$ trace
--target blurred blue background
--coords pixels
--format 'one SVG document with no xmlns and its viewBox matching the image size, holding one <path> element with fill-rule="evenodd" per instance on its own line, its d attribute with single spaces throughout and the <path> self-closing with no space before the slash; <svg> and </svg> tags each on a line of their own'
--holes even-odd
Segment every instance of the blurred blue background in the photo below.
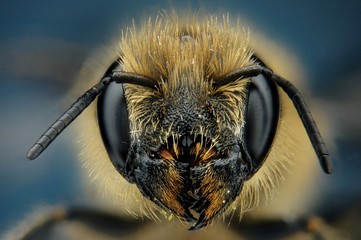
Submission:
<svg viewBox="0 0 361 240">
<path fill-rule="evenodd" d="M 0 179 L 0 234 L 25 216 L 37 206 L 45 204 L 69 203 L 81 193 L 80 182 L 75 169 L 77 167 L 76 156 L 71 147 L 75 142 L 70 136 L 71 126 L 38 160 L 30 162 L 25 157 L 26 151 L 37 138 L 66 108 L 75 99 L 65 100 L 77 72 L 88 55 L 102 43 L 107 43 L 109 38 L 120 31 L 121 27 L 128 26 L 132 20 L 155 15 L 160 9 L 201 9 L 210 13 L 222 13 L 229 12 L 231 17 L 243 16 L 262 30 L 266 36 L 283 44 L 297 56 L 308 74 L 313 98 L 319 102 L 330 122 L 336 137 L 336 146 L 338 150 L 332 149 L 335 172 L 329 178 L 329 184 L 323 195 L 331 207 L 341 203 L 348 204 L 361 199 L 360 175 L 361 167 L 361 116 L 360 112 L 361 94 L 361 1 L 258 1 L 195 1 L 180 4 L 158 1 L 151 3 L 147 1 L 75 1 L 71 0 L 55 1 L 37 0 L 39 1 L 1 1 L 0 6 Z"/>
</svg>

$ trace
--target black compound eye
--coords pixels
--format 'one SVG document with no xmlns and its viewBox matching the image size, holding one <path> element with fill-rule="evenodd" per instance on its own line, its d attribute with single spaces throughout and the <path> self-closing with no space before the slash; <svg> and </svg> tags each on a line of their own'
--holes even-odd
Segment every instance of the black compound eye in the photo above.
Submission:
<svg viewBox="0 0 361 240">
<path fill-rule="evenodd" d="M 272 145 L 278 124 L 280 108 L 278 91 L 276 85 L 262 74 L 255 77 L 252 77 L 249 86 L 248 99 L 245 129 L 245 141 L 247 149 L 256 169 L 255 170 L 259 169 L 262 165 L 269 152 Z"/>
<path fill-rule="evenodd" d="M 97 111 L 99 126 L 102 138 L 109 157 L 116 169 L 122 174 L 124 173 L 125 163 L 130 147 L 130 130 L 126 99 L 124 93 L 124 88 L 123 84 L 118 84 L 112 81 L 109 85 L 98 98 Z"/>
</svg>

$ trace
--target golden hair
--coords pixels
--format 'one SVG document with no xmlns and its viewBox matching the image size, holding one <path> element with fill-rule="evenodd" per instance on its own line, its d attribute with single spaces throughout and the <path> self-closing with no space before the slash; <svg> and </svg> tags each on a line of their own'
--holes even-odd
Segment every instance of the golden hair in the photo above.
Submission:
<svg viewBox="0 0 361 240">
<path fill-rule="evenodd" d="M 203 18 L 194 16 L 183 18 L 173 14 L 150 19 L 139 28 L 134 26 L 123 32 L 119 42 L 104 49 L 103 53 L 97 53 L 96 57 L 89 61 L 79 75 L 79 86 L 89 85 L 98 81 L 107 68 L 117 57 L 121 58 L 124 71 L 144 76 L 162 83 L 158 91 L 151 91 L 135 85 L 126 85 L 126 91 L 133 139 L 148 119 L 154 119 L 144 104 L 149 97 L 162 91 L 165 97 L 171 95 L 181 86 L 186 85 L 201 91 L 220 91 L 229 99 L 237 99 L 238 103 L 245 104 L 244 99 L 246 92 L 246 81 L 238 81 L 216 89 L 208 88 L 208 79 L 216 79 L 234 70 L 252 64 L 252 54 L 256 51 L 257 55 L 278 74 L 290 80 L 302 80 L 303 73 L 297 68 L 297 61 L 287 56 L 284 50 L 274 45 L 270 45 L 259 36 L 254 36 L 242 27 L 241 21 L 233 25 L 226 16 L 219 19 L 213 15 Z M 317 184 L 317 173 L 321 171 L 317 164 L 317 160 L 300 119 L 290 100 L 283 92 L 279 90 L 281 104 L 280 123 L 270 152 L 262 167 L 251 179 L 245 182 L 242 192 L 227 212 L 238 210 L 242 213 L 254 208 L 256 216 L 269 217 L 289 217 L 306 213 L 312 204 L 314 188 Z M 100 135 L 96 114 L 96 104 L 92 104 L 79 118 L 76 134 L 80 136 L 81 158 L 91 180 L 85 180 L 91 187 L 96 186 L 98 193 L 104 201 L 106 208 L 129 212 L 134 215 L 158 218 L 158 207 L 142 196 L 135 184 L 128 183 L 116 170 L 109 159 Z M 235 112 L 231 111 L 218 115 L 219 121 L 227 124 L 240 136 L 244 121 L 243 111 Z M 241 92 L 241 95 L 234 94 L 235 91 Z M 228 120 L 237 120 L 238 124 Z M 158 122 L 152 122 L 155 127 Z"/>
</svg>

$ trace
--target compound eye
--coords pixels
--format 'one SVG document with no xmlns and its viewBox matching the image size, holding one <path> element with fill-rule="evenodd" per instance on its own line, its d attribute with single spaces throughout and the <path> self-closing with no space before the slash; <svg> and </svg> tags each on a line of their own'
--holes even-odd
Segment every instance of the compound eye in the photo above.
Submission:
<svg viewBox="0 0 361 240">
<path fill-rule="evenodd" d="M 252 77 L 249 86 L 245 129 L 245 141 L 247 149 L 255 167 L 255 170 L 259 169 L 262 165 L 269 152 L 272 145 L 278 124 L 280 108 L 278 91 L 276 85 L 270 80 L 261 74 L 255 77 Z"/>
<path fill-rule="evenodd" d="M 130 147 L 130 130 L 126 99 L 124 93 L 124 88 L 123 84 L 118 84 L 114 82 L 111 82 L 98 98 L 97 111 L 99 126 L 102 138 L 103 141 L 108 154 L 111 161 L 117 170 L 122 174 L 124 173 L 126 157 L 127 157 Z"/>
</svg>

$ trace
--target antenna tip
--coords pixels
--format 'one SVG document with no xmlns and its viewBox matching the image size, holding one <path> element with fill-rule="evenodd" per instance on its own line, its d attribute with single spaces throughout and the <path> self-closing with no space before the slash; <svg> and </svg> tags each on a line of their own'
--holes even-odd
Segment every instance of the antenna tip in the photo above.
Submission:
<svg viewBox="0 0 361 240">
<path fill-rule="evenodd" d="M 37 143 L 33 145 L 31 149 L 27 152 L 27 157 L 29 160 L 33 160 L 37 158 L 43 151 L 44 150 L 43 146 Z"/>
<path fill-rule="evenodd" d="M 331 160 L 329 155 L 322 155 L 321 157 L 320 155 L 319 161 L 320 159 L 320 163 L 322 168 L 325 173 L 330 174 L 333 172 L 333 168 Z"/>
</svg>

